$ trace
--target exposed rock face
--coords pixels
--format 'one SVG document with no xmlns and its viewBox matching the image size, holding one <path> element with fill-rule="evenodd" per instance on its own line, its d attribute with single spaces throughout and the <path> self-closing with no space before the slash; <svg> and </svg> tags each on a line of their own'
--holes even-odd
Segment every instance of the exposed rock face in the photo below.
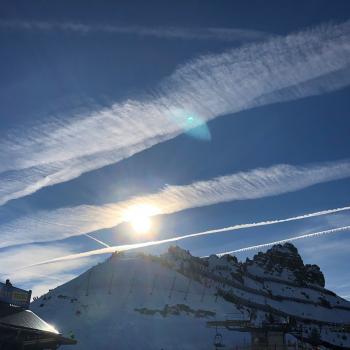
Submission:
<svg viewBox="0 0 350 350">
<path fill-rule="evenodd" d="M 205 268 L 210 272 L 225 277 L 229 277 L 241 281 L 244 272 L 277 278 L 292 282 L 295 282 L 302 286 L 313 284 L 321 287 L 325 287 L 325 279 L 323 274 L 317 265 L 304 264 L 302 259 L 298 252 L 297 248 L 291 243 L 286 243 L 282 245 L 275 245 L 264 253 L 260 252 L 251 259 L 247 259 L 245 263 L 239 262 L 235 256 L 227 255 L 219 257 L 215 255 L 202 259 L 191 256 L 190 252 L 184 250 L 178 247 L 170 247 L 169 251 L 163 256 L 169 261 L 176 261 L 180 270 L 187 269 L 191 266 L 191 269 L 198 270 Z"/>
<path fill-rule="evenodd" d="M 325 286 L 325 279 L 323 274 L 318 265 L 312 264 L 314 265 L 306 264 L 305 267 L 305 279 L 309 282 L 320 286 L 323 287 Z"/>
<path fill-rule="evenodd" d="M 295 246 L 290 243 L 286 243 L 283 245 L 275 245 L 265 253 L 261 252 L 254 256 L 252 260 L 248 259 L 244 265 L 245 269 L 256 265 L 262 268 L 265 274 L 270 274 L 276 277 L 283 277 L 283 275 L 289 275 L 294 277 L 294 281 L 299 283 L 301 285 L 313 284 L 322 287 L 326 286 L 324 276 L 317 265 L 311 265 L 307 264 L 305 265 Z"/>
</svg>

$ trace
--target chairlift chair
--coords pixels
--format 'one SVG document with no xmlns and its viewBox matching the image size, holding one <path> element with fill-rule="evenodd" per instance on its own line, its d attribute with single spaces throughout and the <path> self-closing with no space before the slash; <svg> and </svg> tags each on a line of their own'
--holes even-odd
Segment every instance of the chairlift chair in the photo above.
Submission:
<svg viewBox="0 0 350 350">
<path fill-rule="evenodd" d="M 220 334 L 220 333 L 216 331 L 216 333 L 214 337 L 214 343 L 215 349 L 221 348 L 225 346 L 224 345 L 222 341 L 222 334 Z"/>
</svg>

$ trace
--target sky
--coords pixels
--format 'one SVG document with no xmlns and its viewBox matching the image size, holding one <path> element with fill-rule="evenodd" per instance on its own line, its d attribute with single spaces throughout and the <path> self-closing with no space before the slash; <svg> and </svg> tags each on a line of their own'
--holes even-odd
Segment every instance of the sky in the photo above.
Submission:
<svg viewBox="0 0 350 350">
<path fill-rule="evenodd" d="M 239 259 L 251 258 L 258 250 L 241 248 L 255 247 L 265 252 L 269 243 L 303 236 L 293 242 L 306 263 L 318 264 L 326 276 L 326 287 L 350 300 L 350 229 L 350 120 L 348 114 L 350 103 L 350 3 L 346 1 L 199 1 L 59 1 L 2 1 L 0 5 L 0 249 L 1 279 L 9 278 L 19 287 L 34 290 L 33 295 L 38 295 L 73 278 L 92 265 L 104 260 L 111 251 L 138 247 L 154 254 L 161 254 L 173 243 L 199 256 L 235 251 Z M 129 217 L 150 216 L 151 226 L 149 232 L 137 232 Z M 59 259 L 54 263 L 44 263 L 53 259 Z"/>
</svg>

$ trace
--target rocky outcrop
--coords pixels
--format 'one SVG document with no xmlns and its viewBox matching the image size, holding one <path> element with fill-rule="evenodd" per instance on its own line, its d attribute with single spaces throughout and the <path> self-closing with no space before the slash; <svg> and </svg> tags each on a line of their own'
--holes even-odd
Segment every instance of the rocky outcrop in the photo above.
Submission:
<svg viewBox="0 0 350 350">
<path fill-rule="evenodd" d="M 311 284 L 323 287 L 325 286 L 325 281 L 324 276 L 320 269 L 317 265 L 311 265 L 307 264 L 305 265 L 295 246 L 289 242 L 282 245 L 280 244 L 274 246 L 264 253 L 260 252 L 254 256 L 252 260 L 248 258 L 243 267 L 246 270 L 252 270 L 254 265 L 260 268 L 264 271 L 264 274 L 287 279 L 292 280 L 301 285 L 306 285 Z"/>
<path fill-rule="evenodd" d="M 306 264 L 305 267 L 305 275 L 304 277 L 307 282 L 318 285 L 322 287 L 325 287 L 325 279 L 323 274 L 318 265 L 312 264 L 314 265 Z"/>
</svg>

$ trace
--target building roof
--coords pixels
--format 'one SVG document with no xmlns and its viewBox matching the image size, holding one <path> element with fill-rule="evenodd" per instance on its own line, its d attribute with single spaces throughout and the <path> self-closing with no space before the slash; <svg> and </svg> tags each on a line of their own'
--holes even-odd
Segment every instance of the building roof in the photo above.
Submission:
<svg viewBox="0 0 350 350">
<path fill-rule="evenodd" d="M 33 312 L 29 310 L 23 310 L 1 317 L 0 318 L 0 325 L 10 326 L 27 329 L 29 330 L 47 332 L 51 333 L 58 334 L 58 331 L 52 326 L 43 320 Z"/>
<path fill-rule="evenodd" d="M 77 342 L 73 339 L 64 337 L 52 326 L 43 320 L 37 315 L 31 311 L 21 308 L 7 305 L 0 303 L 0 339 L 5 339 L 6 341 L 10 341 L 11 346 L 15 344 L 21 344 L 22 348 L 30 350 L 46 349 L 50 348 L 55 349 L 60 345 L 75 345 Z"/>
</svg>

